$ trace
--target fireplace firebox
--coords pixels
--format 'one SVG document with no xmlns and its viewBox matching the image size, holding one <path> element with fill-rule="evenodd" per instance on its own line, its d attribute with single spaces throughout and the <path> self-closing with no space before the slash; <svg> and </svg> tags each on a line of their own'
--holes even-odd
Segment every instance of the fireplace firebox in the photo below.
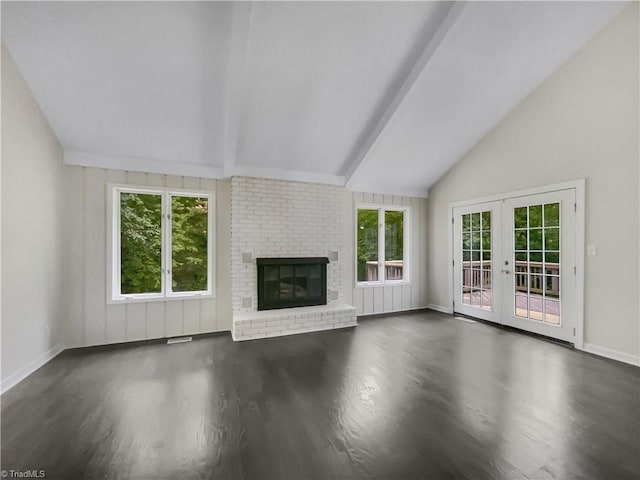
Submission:
<svg viewBox="0 0 640 480">
<path fill-rule="evenodd" d="M 327 301 L 326 286 L 326 266 L 329 262 L 328 257 L 301 257 L 299 258 L 257 258 L 258 276 L 258 310 L 264 310 L 288 308 L 306 306 L 325 305 Z"/>
</svg>

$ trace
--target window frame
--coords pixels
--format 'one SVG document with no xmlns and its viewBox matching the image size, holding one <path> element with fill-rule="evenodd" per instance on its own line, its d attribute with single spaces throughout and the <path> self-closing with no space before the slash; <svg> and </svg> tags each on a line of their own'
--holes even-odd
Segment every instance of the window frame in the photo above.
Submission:
<svg viewBox="0 0 640 480">
<path fill-rule="evenodd" d="M 354 281 L 355 287 L 360 288 L 411 284 L 410 275 L 410 252 L 411 206 L 358 203 L 356 202 L 354 212 Z M 378 210 L 378 281 L 358 281 L 358 258 L 357 254 L 358 242 L 358 210 Z M 388 280 L 385 276 L 385 249 L 386 245 L 385 226 L 386 221 L 385 216 L 385 211 L 399 211 L 403 212 L 403 279 L 399 280 Z"/>
<path fill-rule="evenodd" d="M 198 189 L 191 189 L 164 187 L 157 187 L 121 184 L 108 184 L 108 210 L 110 247 L 107 253 L 107 304 L 129 303 L 207 298 L 215 298 L 215 223 L 214 219 L 215 205 L 215 192 Z M 162 213 L 161 220 L 161 291 L 157 293 L 121 294 L 121 222 L 120 193 L 156 194 L 161 196 Z M 206 198 L 208 202 L 207 221 L 208 230 L 207 243 L 207 289 L 202 291 L 180 292 L 172 292 L 172 269 L 167 267 L 172 265 L 172 227 L 171 208 L 173 196 L 183 197 Z"/>
</svg>

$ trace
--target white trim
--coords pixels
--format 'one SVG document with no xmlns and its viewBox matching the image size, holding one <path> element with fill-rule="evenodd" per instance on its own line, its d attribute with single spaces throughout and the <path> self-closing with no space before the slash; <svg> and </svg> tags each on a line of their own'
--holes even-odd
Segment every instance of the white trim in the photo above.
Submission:
<svg viewBox="0 0 640 480">
<path fill-rule="evenodd" d="M 575 223 L 576 234 L 575 243 L 575 264 L 577 273 L 576 278 L 576 295 L 575 308 L 576 318 L 574 344 L 575 348 L 582 349 L 584 344 L 584 306 L 585 272 L 585 217 L 586 213 L 585 204 L 585 197 L 586 183 L 585 179 L 579 179 L 574 182 L 575 186 L 575 204 L 576 202 Z"/>
<path fill-rule="evenodd" d="M 46 351 L 2 381 L 0 388 L 0 395 L 5 393 L 30 375 L 50 361 L 66 349 L 65 348 L 63 343 L 59 343 L 47 351 Z"/>
<path fill-rule="evenodd" d="M 389 286 L 408 286 L 412 285 L 412 282 L 408 280 L 389 280 L 383 283 L 378 281 L 370 282 L 356 282 L 354 288 L 358 289 L 361 288 L 371 288 Z"/>
<path fill-rule="evenodd" d="M 640 356 L 629 354 L 590 343 L 584 343 L 582 348 L 576 348 L 576 349 L 607 358 L 625 363 L 635 366 L 640 366 Z"/>
<path fill-rule="evenodd" d="M 558 183 L 535 187 L 477 198 L 449 203 L 447 222 L 452 222 L 449 226 L 450 230 L 448 241 L 448 300 L 450 305 L 449 309 L 453 312 L 454 289 L 453 268 L 453 226 L 452 221 L 455 208 L 496 201 L 501 201 L 525 196 L 569 190 L 575 190 L 576 215 L 575 220 L 575 264 L 577 273 L 576 278 L 575 335 L 573 341 L 575 348 L 580 349 L 584 343 L 584 292 L 585 270 L 584 266 L 585 244 L 585 179 L 581 178 Z"/>
<path fill-rule="evenodd" d="M 394 314 L 398 313 L 418 311 L 423 310 L 431 308 L 427 306 L 419 306 L 417 307 L 412 307 L 395 310 L 391 310 L 372 313 L 366 313 L 356 314 L 357 318 L 364 317 L 376 317 L 388 314 Z"/>
<path fill-rule="evenodd" d="M 111 247 L 106 255 L 107 267 L 106 298 L 108 304 L 134 303 L 191 299 L 215 298 L 216 287 L 215 280 L 215 220 L 216 198 L 215 191 L 210 190 L 164 187 L 150 187 L 135 185 L 107 183 L 107 190 L 108 199 L 107 203 L 108 233 L 111 239 Z M 157 293 L 122 295 L 120 291 L 120 284 L 118 280 L 120 276 L 120 219 L 119 196 L 121 192 L 132 193 L 157 194 L 161 196 L 162 214 L 161 224 L 162 240 L 161 291 Z M 171 272 L 168 267 L 171 263 L 171 199 L 174 196 L 206 197 L 208 201 L 208 223 L 207 290 L 192 292 L 171 292 Z"/>
<path fill-rule="evenodd" d="M 585 178 L 563 182 L 513 191 L 460 201 L 450 203 L 449 207 L 450 213 L 456 207 L 468 206 L 487 202 L 498 201 L 543 193 L 549 193 L 557 191 L 575 189 L 578 191 L 581 187 L 584 193 Z"/>
<path fill-rule="evenodd" d="M 219 179 L 225 178 L 223 169 L 210 165 L 198 163 L 193 163 L 177 160 L 173 161 L 132 157 L 107 155 L 85 152 L 74 151 L 64 149 L 64 165 L 92 167 L 169 175 L 186 176 Z"/>
<path fill-rule="evenodd" d="M 258 167 L 236 164 L 232 169 L 232 176 L 240 176 L 271 179 L 325 184 L 341 186 L 345 186 L 345 179 L 343 176 L 327 174 L 316 172 L 283 169 L 263 167 Z"/>
<path fill-rule="evenodd" d="M 453 308 L 451 307 L 444 307 L 439 305 L 433 304 L 427 304 L 426 308 L 443 313 L 448 314 L 453 314 Z"/>
</svg>

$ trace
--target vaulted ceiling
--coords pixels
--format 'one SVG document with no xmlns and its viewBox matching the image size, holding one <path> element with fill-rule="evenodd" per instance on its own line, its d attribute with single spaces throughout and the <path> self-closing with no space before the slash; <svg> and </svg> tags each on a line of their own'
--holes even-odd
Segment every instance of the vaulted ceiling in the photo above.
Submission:
<svg viewBox="0 0 640 480">
<path fill-rule="evenodd" d="M 623 8 L 627 2 L 386 2 L 2 2 L 2 37 L 65 149 L 65 163 L 217 178 L 244 175 L 339 184 L 355 190 L 425 196 L 429 188 L 507 114 Z"/>
</svg>

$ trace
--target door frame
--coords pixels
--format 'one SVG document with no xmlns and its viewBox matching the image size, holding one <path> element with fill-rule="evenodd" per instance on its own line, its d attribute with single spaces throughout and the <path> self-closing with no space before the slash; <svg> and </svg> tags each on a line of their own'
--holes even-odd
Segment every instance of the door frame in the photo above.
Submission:
<svg viewBox="0 0 640 480">
<path fill-rule="evenodd" d="M 473 204 L 495 201 L 502 201 L 506 199 L 551 192 L 575 189 L 576 213 L 575 223 L 576 233 L 575 257 L 576 277 L 576 290 L 575 294 L 576 302 L 574 314 L 575 322 L 575 331 L 574 348 L 584 350 L 584 278 L 585 250 L 585 194 L 586 180 L 582 178 L 573 180 L 487 196 L 449 203 L 449 220 L 450 218 L 448 241 L 448 290 L 449 310 L 453 315 L 454 289 L 454 243 L 453 214 L 454 208 L 475 205 Z"/>
</svg>

